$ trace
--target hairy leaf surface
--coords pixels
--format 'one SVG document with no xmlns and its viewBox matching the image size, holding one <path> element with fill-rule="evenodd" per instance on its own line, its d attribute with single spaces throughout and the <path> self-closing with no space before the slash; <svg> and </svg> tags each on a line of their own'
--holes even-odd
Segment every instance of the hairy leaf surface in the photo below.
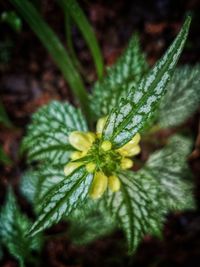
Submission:
<svg viewBox="0 0 200 267">
<path fill-rule="evenodd" d="M 113 66 L 107 69 L 107 73 L 106 77 L 102 80 L 96 82 L 92 91 L 91 102 L 93 112 L 95 113 L 97 118 L 107 115 L 120 101 L 121 98 L 126 96 L 128 89 L 133 86 L 136 87 L 136 86 L 146 72 L 147 70 L 147 64 L 144 56 L 140 48 L 139 39 L 137 34 L 135 34 L 130 41 L 128 46 L 126 50 Z"/>
<path fill-rule="evenodd" d="M 190 139 L 178 135 L 174 135 L 170 140 L 167 146 L 163 149 L 159 151 L 152 154 L 147 163 L 146 166 L 151 173 L 159 183 L 160 187 L 163 197 L 163 206 L 166 206 L 166 209 L 178 209 L 178 210 L 190 208 L 194 207 L 194 201 L 193 197 L 191 193 L 192 189 L 191 178 L 191 174 L 189 168 L 187 164 L 187 158 L 191 151 L 192 143 Z"/>
<path fill-rule="evenodd" d="M 167 94 L 163 98 L 159 112 L 159 124 L 165 128 L 179 125 L 188 119 L 195 111 L 199 107 L 200 103 L 200 65 L 192 66 L 186 66 L 179 68 L 176 70 L 172 79 L 168 86 Z"/>
<path fill-rule="evenodd" d="M 53 224 L 57 223 L 64 215 L 66 216 L 72 212 L 78 205 L 86 199 L 88 192 L 93 176 L 92 174 L 88 174 L 84 167 L 80 167 L 62 181 L 52 188 L 46 195 L 41 207 L 40 214 L 36 222 L 34 223 L 29 232 L 30 235 L 34 235 L 39 232 L 49 227 Z"/>
<path fill-rule="evenodd" d="M 168 145 L 163 149 L 154 153 L 149 159 L 145 167 L 137 172 L 125 171 L 118 174 L 122 184 L 120 191 L 114 194 L 109 192 L 107 198 L 106 197 L 108 207 L 114 217 L 125 231 L 129 246 L 130 251 L 134 251 L 137 247 L 138 244 L 145 234 L 161 235 L 160 234 L 165 216 L 169 211 L 186 209 L 194 207 L 194 202 L 191 191 L 192 191 L 191 182 L 185 176 L 190 177 L 188 167 L 186 163 L 186 158 L 191 150 L 191 144 L 190 140 L 179 136 L 175 136 L 170 141 Z"/>
<path fill-rule="evenodd" d="M 157 107 L 161 98 L 166 91 L 166 86 L 173 73 L 176 64 L 184 46 L 188 33 L 191 18 L 187 17 L 181 30 L 176 38 L 170 47 L 165 54 L 155 66 L 148 74 L 139 84 L 136 90 L 130 90 L 128 95 L 126 99 L 121 99 L 120 106 L 115 108 L 110 114 L 106 125 L 104 131 L 104 139 L 109 140 L 114 143 L 115 147 L 119 147 L 123 145 L 129 141 L 137 132 L 141 131 L 150 118 Z"/>
<path fill-rule="evenodd" d="M 1 240 L 3 244 L 9 251 L 13 256 L 19 260 L 20 266 L 24 266 L 24 261 L 29 260 L 32 251 L 39 251 L 41 247 L 42 243 L 41 236 L 36 236 L 32 238 L 25 236 L 26 231 L 29 229 L 31 223 L 25 215 L 21 213 L 18 207 L 14 196 L 11 190 L 10 190 L 7 196 L 6 202 L 0 213 L 0 234 Z"/>
<path fill-rule="evenodd" d="M 80 111 L 75 108 L 67 103 L 61 103 L 54 101 L 49 104 L 41 108 L 33 115 L 32 122 L 29 127 L 27 136 L 24 139 L 22 147 L 22 150 L 27 151 L 29 161 L 37 160 L 41 161 L 45 161 L 54 165 L 60 164 L 58 165 L 66 164 L 69 158 L 70 153 L 74 150 L 68 141 L 68 136 L 70 132 L 76 130 L 83 131 L 87 131 L 87 126 L 84 118 Z"/>
</svg>

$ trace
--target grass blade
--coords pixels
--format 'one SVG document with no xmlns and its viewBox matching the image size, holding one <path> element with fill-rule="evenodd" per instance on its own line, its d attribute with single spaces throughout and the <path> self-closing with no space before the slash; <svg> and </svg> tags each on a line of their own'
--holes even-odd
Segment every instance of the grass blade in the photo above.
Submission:
<svg viewBox="0 0 200 267">
<path fill-rule="evenodd" d="M 103 75 L 103 60 L 99 46 L 93 30 L 85 15 L 76 0 L 58 0 L 58 2 L 64 10 L 70 14 L 74 21 L 77 25 L 83 36 L 90 50 L 96 67 L 98 78 L 101 79 Z"/>
<path fill-rule="evenodd" d="M 16 8 L 20 13 L 23 18 L 24 18 L 43 44 L 48 51 L 63 74 L 65 79 L 67 80 L 74 94 L 78 99 L 80 103 L 81 107 L 85 114 L 88 120 L 90 112 L 89 113 L 88 97 L 82 80 L 79 74 L 71 61 L 70 57 L 62 44 L 56 35 L 53 31 L 44 20 L 35 8 L 29 1 L 25 0 L 9 0 Z"/>
</svg>

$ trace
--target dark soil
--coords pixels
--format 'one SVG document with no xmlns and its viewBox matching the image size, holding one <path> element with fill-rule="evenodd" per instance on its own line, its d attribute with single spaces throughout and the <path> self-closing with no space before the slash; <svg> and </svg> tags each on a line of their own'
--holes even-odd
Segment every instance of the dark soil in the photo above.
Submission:
<svg viewBox="0 0 200 267">
<path fill-rule="evenodd" d="M 19 145 L 33 112 L 39 107 L 54 99 L 65 99 L 73 103 L 74 101 L 68 87 L 59 71 L 44 48 L 24 21 L 22 33 L 16 33 L 5 24 L 0 24 L 0 48 L 4 43 L 4 49 L 0 49 L 0 97 L 15 127 L 13 130 L 1 126 L 0 141 L 5 151 L 14 162 L 9 166 L 0 166 L 0 203 L 3 203 L 7 186 L 11 184 L 15 189 L 22 210 L 30 215 L 30 207 L 24 198 L 20 195 L 18 186 L 22 172 L 27 168 L 25 159 L 19 156 Z M 196 137 L 196 144 L 189 160 L 190 165 L 195 178 L 195 196 L 198 208 L 195 212 L 190 211 L 174 214 L 169 214 L 163 229 L 163 239 L 159 240 L 149 236 L 144 237 L 134 256 L 127 256 L 124 238 L 122 232 L 116 232 L 112 234 L 83 247 L 75 246 L 71 243 L 68 237 L 57 238 L 46 241 L 42 254 L 42 260 L 40 266 L 59 267 L 117 267 L 124 266 L 173 267 L 200 267 L 200 214 L 199 210 L 200 204 L 200 134 L 199 111 L 184 125 Z M 200 1 L 196 0 L 183 1 L 163 0 L 146 1 L 142 0 L 130 1 L 126 0 L 110 1 L 79 1 L 84 9 L 95 30 L 102 49 L 106 65 L 111 65 L 121 53 L 133 32 L 136 31 L 140 34 L 142 46 L 146 53 L 150 64 L 154 63 L 162 54 L 178 32 L 186 12 L 193 11 L 193 21 L 188 43 L 181 58 L 180 64 L 187 63 L 193 64 L 200 61 Z M 63 14 L 53 0 L 37 1 L 42 14 L 64 42 L 65 38 L 64 31 Z M 88 89 L 96 77 L 93 64 L 88 50 L 77 29 L 73 26 L 73 36 L 77 53 L 83 64 L 87 77 Z M 0 263 L 1 267 L 11 267 L 18 266 L 16 261 L 5 251 L 3 259 Z M 0 1 L 0 11 L 14 9 L 7 1 Z M 61 223 L 54 227 L 51 231 L 61 232 L 66 228 L 65 224 Z M 160 137 L 165 136 L 166 132 L 161 132 Z M 144 151 L 144 156 L 149 153 Z"/>
</svg>

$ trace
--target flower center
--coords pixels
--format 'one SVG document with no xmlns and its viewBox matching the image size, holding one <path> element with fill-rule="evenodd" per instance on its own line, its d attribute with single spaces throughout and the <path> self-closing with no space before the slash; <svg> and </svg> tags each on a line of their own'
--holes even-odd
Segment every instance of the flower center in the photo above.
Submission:
<svg viewBox="0 0 200 267">
<path fill-rule="evenodd" d="M 107 176 L 111 175 L 112 173 L 117 171 L 119 168 L 122 157 L 117 151 L 113 150 L 108 142 L 106 141 L 102 142 L 100 139 L 96 139 L 91 148 L 88 152 L 87 155 L 93 159 L 93 161 L 96 165 L 96 170 L 104 172 Z"/>
<path fill-rule="evenodd" d="M 139 140 L 140 142 L 140 135 L 136 134 L 127 144 L 118 149 L 113 148 L 112 143 L 108 140 L 103 140 L 102 135 L 105 124 L 107 118 L 101 118 L 97 123 L 96 133 L 87 132 L 87 133 L 77 131 L 73 132 L 69 135 L 69 143 L 77 150 L 71 154 L 71 161 L 64 167 L 64 172 L 67 176 L 73 172 L 77 168 L 84 165 L 86 169 L 89 173 L 94 173 L 93 180 L 90 190 L 89 195 L 94 199 L 101 197 L 107 188 L 114 192 L 119 191 L 121 183 L 117 175 L 117 173 L 121 170 L 129 169 L 133 166 L 133 162 L 130 158 L 140 153 Z"/>
</svg>

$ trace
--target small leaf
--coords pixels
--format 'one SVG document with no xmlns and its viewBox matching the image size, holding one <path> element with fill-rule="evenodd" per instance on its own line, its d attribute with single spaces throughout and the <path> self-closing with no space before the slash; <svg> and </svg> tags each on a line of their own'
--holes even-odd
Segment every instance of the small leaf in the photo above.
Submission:
<svg viewBox="0 0 200 267">
<path fill-rule="evenodd" d="M 199 107 L 200 101 L 200 65 L 192 66 L 186 66 L 179 68 L 176 70 L 172 79 L 168 86 L 168 90 L 161 103 L 161 106 L 159 112 L 159 123 L 161 127 L 165 128 L 179 125 L 187 120 L 195 111 Z"/>
<path fill-rule="evenodd" d="M 0 215 L 0 237 L 3 244 L 16 259 L 17 257 L 22 267 L 25 260 L 29 261 L 33 251 L 38 251 L 41 249 L 42 241 L 41 236 L 36 236 L 32 238 L 25 236 L 25 232 L 29 229 L 30 225 L 30 221 L 26 216 L 21 213 L 17 205 L 16 200 L 14 196 L 12 191 L 10 190 L 7 195 L 6 204 L 2 207 Z"/>
<path fill-rule="evenodd" d="M 27 151 L 29 161 L 38 160 L 45 161 L 54 165 L 60 164 L 58 165 L 66 164 L 72 151 L 74 150 L 68 141 L 68 136 L 70 132 L 76 130 L 83 131 L 87 131 L 87 128 L 85 120 L 81 112 L 69 104 L 67 103 L 61 103 L 54 101 L 49 104 L 41 108 L 33 115 L 32 122 L 28 129 L 28 135 L 24 138 L 22 146 L 22 151 Z"/>
<path fill-rule="evenodd" d="M 126 50 L 113 66 L 107 69 L 107 73 L 106 77 L 102 80 L 96 82 L 93 88 L 91 98 L 91 103 L 92 109 L 97 118 L 108 115 L 111 110 L 119 104 L 121 98 L 126 96 L 127 92 L 130 87 L 135 87 L 147 71 L 147 63 L 143 54 L 141 51 L 138 35 L 134 34 L 130 41 Z"/>
<path fill-rule="evenodd" d="M 84 167 L 80 167 L 80 168 L 76 170 L 70 175 L 63 180 L 50 190 L 46 196 L 42 204 L 40 214 L 37 220 L 30 229 L 29 234 L 32 236 L 41 231 L 51 226 L 59 221 L 64 215 L 66 216 L 72 212 L 78 205 L 86 199 L 88 192 L 93 176 L 92 174 L 88 174 Z"/>
<path fill-rule="evenodd" d="M 173 73 L 176 64 L 184 46 L 187 37 L 191 19 L 190 17 L 187 17 L 181 30 L 176 38 L 168 50 L 165 54 L 161 59 L 149 73 L 139 84 L 137 90 L 130 90 L 130 91 L 126 99 L 122 99 L 120 105 L 113 110 L 110 114 L 106 125 L 104 131 L 104 139 L 109 140 L 114 143 L 115 147 L 120 147 L 128 142 L 135 134 L 143 129 L 157 107 L 161 98 L 166 91 L 166 86 Z"/>
</svg>

